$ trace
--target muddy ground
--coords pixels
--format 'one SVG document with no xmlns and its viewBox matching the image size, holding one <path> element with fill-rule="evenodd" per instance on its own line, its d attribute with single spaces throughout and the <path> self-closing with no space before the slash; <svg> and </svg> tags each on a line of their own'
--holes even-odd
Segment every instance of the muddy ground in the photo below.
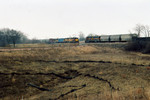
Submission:
<svg viewBox="0 0 150 100">
<path fill-rule="evenodd" d="M 122 50 L 107 48 L 103 49 L 99 47 L 85 46 L 79 47 L 71 47 L 64 49 L 63 47 L 59 48 L 51 48 L 50 52 L 48 49 L 42 51 L 40 50 L 35 50 L 35 52 L 32 51 L 32 54 L 36 53 L 36 56 L 32 55 L 29 55 L 30 50 L 28 51 L 11 51 L 1 52 L 0 67 L 1 67 L 0 74 L 0 98 L 3 100 L 17 100 L 21 99 L 28 100 L 67 100 L 65 99 L 74 100 L 76 99 L 81 100 L 150 100 L 150 64 L 149 62 L 150 56 L 137 53 L 126 52 Z M 22 55 L 18 55 L 18 53 L 22 53 Z"/>
</svg>

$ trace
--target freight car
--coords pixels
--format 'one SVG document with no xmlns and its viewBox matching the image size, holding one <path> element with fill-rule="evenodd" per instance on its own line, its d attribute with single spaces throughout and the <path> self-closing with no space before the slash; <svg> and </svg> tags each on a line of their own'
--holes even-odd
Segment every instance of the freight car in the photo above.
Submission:
<svg viewBox="0 0 150 100">
<path fill-rule="evenodd" d="M 63 38 L 53 39 L 49 39 L 49 43 L 51 44 L 56 43 L 79 43 L 79 39 L 75 37 L 73 38 Z"/>
<path fill-rule="evenodd" d="M 94 43 L 95 42 L 96 43 L 101 42 L 99 43 L 106 42 L 127 42 L 136 40 L 137 36 L 138 38 L 137 34 L 122 34 L 120 35 L 108 35 L 94 36 L 90 36 L 86 37 L 85 43 Z"/>
</svg>

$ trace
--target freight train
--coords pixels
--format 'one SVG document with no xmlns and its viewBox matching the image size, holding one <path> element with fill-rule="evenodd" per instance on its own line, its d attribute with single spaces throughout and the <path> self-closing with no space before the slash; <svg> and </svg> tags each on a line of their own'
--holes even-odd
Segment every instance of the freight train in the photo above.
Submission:
<svg viewBox="0 0 150 100">
<path fill-rule="evenodd" d="M 56 43 L 79 43 L 79 39 L 76 37 L 72 37 L 74 38 L 63 38 L 53 39 L 49 39 L 49 43 L 51 44 Z"/>
<path fill-rule="evenodd" d="M 138 35 L 136 34 L 123 34 L 119 35 L 108 35 L 94 36 L 90 36 L 86 37 L 85 42 L 86 43 L 92 43 L 105 42 L 128 42 L 136 40 L 138 37 Z"/>
</svg>

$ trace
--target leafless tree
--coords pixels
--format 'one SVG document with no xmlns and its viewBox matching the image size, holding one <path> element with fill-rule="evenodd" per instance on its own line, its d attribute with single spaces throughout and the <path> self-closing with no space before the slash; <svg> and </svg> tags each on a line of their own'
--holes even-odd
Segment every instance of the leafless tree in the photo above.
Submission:
<svg viewBox="0 0 150 100">
<path fill-rule="evenodd" d="M 4 33 L 0 31 L 0 46 L 6 46 L 7 44 Z"/>
<path fill-rule="evenodd" d="M 21 37 L 20 33 L 12 29 L 10 32 L 11 33 L 10 37 L 13 43 L 14 46 L 14 48 L 16 43 L 20 38 Z"/>
<path fill-rule="evenodd" d="M 150 37 L 150 27 L 148 25 L 136 24 L 135 28 L 134 29 L 135 32 L 134 33 L 136 33 L 139 37 L 142 36 L 146 37 Z M 132 33 L 134 32 L 128 31 L 131 33 Z"/>
<path fill-rule="evenodd" d="M 96 34 L 92 33 L 91 33 L 87 36 L 96 36 Z"/>
<path fill-rule="evenodd" d="M 0 29 L 0 40 L 2 45 L 0 46 L 5 46 L 9 44 L 13 44 L 14 48 L 15 46 L 15 44 L 18 43 L 23 43 L 26 41 L 24 40 L 28 38 L 22 33 L 22 32 L 14 30 L 15 29 L 4 28 L 2 29 Z"/>
<path fill-rule="evenodd" d="M 143 29 L 143 33 L 145 37 L 150 37 L 150 27 L 147 25 L 145 25 Z"/>
<path fill-rule="evenodd" d="M 140 37 L 144 29 L 144 25 L 138 24 L 136 24 L 136 27 L 134 29 L 138 36 Z"/>
<path fill-rule="evenodd" d="M 10 29 L 6 28 L 4 28 L 0 30 L 3 34 L 5 36 L 2 38 L 5 38 L 5 40 L 7 43 L 8 45 L 11 41 L 10 36 Z"/>
<path fill-rule="evenodd" d="M 79 37 L 80 41 L 81 41 L 85 40 L 85 36 L 83 32 L 79 32 Z"/>
</svg>

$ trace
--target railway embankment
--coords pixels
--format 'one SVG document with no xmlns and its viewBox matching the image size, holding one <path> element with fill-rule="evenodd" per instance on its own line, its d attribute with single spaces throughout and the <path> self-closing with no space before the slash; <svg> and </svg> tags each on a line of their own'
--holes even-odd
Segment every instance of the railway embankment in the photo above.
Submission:
<svg viewBox="0 0 150 100">
<path fill-rule="evenodd" d="M 85 44 L 91 46 L 95 45 L 93 46 L 105 47 L 118 48 L 125 48 L 126 47 L 128 43 L 126 43 L 128 42 L 124 43 L 120 42 L 122 43 L 116 42 L 112 42 L 114 43 L 87 43 Z"/>
</svg>

